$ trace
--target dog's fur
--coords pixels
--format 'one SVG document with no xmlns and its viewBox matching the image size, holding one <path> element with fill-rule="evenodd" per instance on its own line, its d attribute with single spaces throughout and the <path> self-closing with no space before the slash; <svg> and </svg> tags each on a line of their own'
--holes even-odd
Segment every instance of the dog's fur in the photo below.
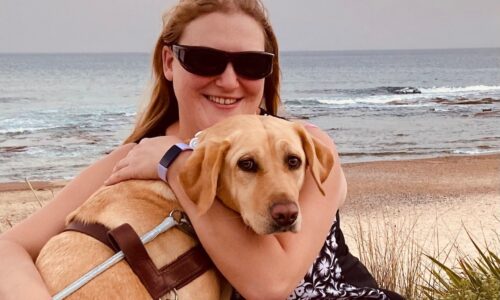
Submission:
<svg viewBox="0 0 500 300">
<path fill-rule="evenodd" d="M 302 125 L 272 117 L 245 115 L 229 118 L 203 131 L 199 138 L 199 144 L 188 160 L 180 177 L 180 181 L 189 197 L 196 203 L 200 213 L 206 212 L 216 197 L 230 208 L 240 213 L 244 222 L 258 234 L 267 234 L 280 231 L 300 231 L 300 208 L 298 204 L 299 192 L 303 182 L 307 163 L 319 188 L 332 169 L 333 157 L 330 150 L 308 133 Z M 140 236 L 158 225 L 172 209 L 180 207 L 167 184 L 161 181 L 141 180 L 131 180 L 100 189 L 68 217 L 68 221 L 98 222 L 112 228 L 128 222 Z M 70 230 L 53 237 L 40 252 L 36 264 L 51 293 L 55 294 L 95 266 L 112 256 L 111 250 L 93 238 Z M 149 299 L 149 295 L 126 262 L 122 261 L 93 280 L 73 294 L 69 298 L 136 299 Z M 174 227 L 145 246 L 158 269 L 164 266 L 195 245 L 195 241 Z M 178 291 L 180 299 L 220 299 L 221 285 L 215 270 L 210 270 Z M 276 225 L 271 216 L 271 206 L 277 203 L 294 203 L 299 207 L 299 216 L 294 224 L 285 227 Z M 242 170 L 238 163 L 243 160 L 252 160 L 257 168 L 250 172 Z M 297 158 L 303 163 L 297 168 L 289 168 L 288 159 L 292 156 Z"/>
</svg>

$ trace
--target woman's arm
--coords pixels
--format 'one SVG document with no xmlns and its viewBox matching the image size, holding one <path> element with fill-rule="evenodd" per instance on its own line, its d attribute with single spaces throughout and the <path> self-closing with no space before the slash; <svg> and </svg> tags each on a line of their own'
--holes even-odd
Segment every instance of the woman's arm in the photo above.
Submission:
<svg viewBox="0 0 500 300">
<path fill-rule="evenodd" d="M 19 244 L 6 239 L 1 238 L 0 243 L 0 299 L 11 299 L 15 300 L 20 299 L 50 299 L 50 296 L 41 277 L 38 272 L 28 252 Z"/>
<path fill-rule="evenodd" d="M 120 147 L 101 160 L 89 167 L 63 188 L 48 204 L 25 220 L 0 235 L 0 299 L 30 299 L 47 298 L 48 294 L 35 266 L 34 261 L 43 245 L 53 236 L 61 232 L 64 227 L 66 216 L 80 205 L 103 184 L 106 178 L 108 178 L 117 162 L 124 158 L 135 144 L 129 144 Z"/>
<path fill-rule="evenodd" d="M 303 278 L 322 248 L 335 217 L 335 213 L 346 194 L 346 184 L 344 175 L 340 166 L 338 155 L 333 142 L 328 135 L 317 128 L 308 128 L 310 132 L 328 146 L 334 155 L 335 163 L 333 169 L 323 185 L 326 195 L 322 195 L 315 183 L 310 172 L 307 171 L 299 202 L 302 214 L 302 230 L 298 233 L 286 233 L 271 235 L 257 235 L 246 226 L 235 212 L 216 201 L 206 214 L 198 216 L 198 210 L 185 193 L 178 180 L 178 175 L 190 153 L 189 151 L 182 152 L 170 167 L 167 173 L 169 184 L 189 216 L 204 247 L 219 269 L 237 290 L 247 299 L 285 299 Z M 156 167 L 165 151 L 181 140 L 171 136 L 145 139 L 124 159 L 117 164 L 115 171 L 106 183 L 111 184 L 130 178 L 158 178 Z"/>
<path fill-rule="evenodd" d="M 237 290 L 247 299 L 285 299 L 298 284 L 314 261 L 323 245 L 327 236 L 335 216 L 336 211 L 345 197 L 346 191 L 345 177 L 341 169 L 337 152 L 333 143 L 329 137 L 318 129 L 310 128 L 309 131 L 329 147 L 334 154 L 335 164 L 328 178 L 322 185 L 327 195 L 323 196 L 315 184 L 311 174 L 308 170 L 305 181 L 301 191 L 299 201 L 303 215 L 302 228 L 299 233 L 284 233 L 272 235 L 258 235 L 245 226 L 237 214 L 216 201 L 206 214 L 199 215 L 192 201 L 188 199 L 178 180 L 178 173 L 189 154 L 182 154 L 169 169 L 168 176 L 169 183 L 189 216 L 198 235 L 204 247 L 219 269 Z"/>
</svg>

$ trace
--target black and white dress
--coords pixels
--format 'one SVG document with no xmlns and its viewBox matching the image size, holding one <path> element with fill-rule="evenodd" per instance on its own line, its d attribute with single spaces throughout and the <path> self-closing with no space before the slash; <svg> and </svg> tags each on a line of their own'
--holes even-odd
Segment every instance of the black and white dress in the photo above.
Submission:
<svg viewBox="0 0 500 300">
<path fill-rule="evenodd" d="M 315 261 L 304 278 L 287 300 L 321 299 L 390 299 L 382 290 L 378 288 L 375 280 L 358 259 L 350 254 L 347 247 L 342 233 L 340 229 L 340 218 L 337 212 L 337 219 L 333 224 L 327 237 L 324 245 Z M 354 281 L 347 281 L 351 279 Z"/>
<path fill-rule="evenodd" d="M 340 217 L 337 211 L 336 220 L 332 226 L 324 244 L 318 256 L 302 281 L 294 290 L 287 300 L 316 300 L 320 299 L 327 300 L 340 299 L 338 300 L 359 299 L 398 300 L 405 299 L 394 292 L 379 288 L 375 280 L 366 268 L 357 258 L 350 254 L 340 227 Z M 235 300 L 245 299 L 235 291 L 231 299 Z"/>
</svg>

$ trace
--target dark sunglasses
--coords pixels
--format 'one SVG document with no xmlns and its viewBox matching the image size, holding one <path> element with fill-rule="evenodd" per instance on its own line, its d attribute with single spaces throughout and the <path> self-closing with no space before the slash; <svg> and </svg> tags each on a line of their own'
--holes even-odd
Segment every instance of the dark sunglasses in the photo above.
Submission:
<svg viewBox="0 0 500 300">
<path fill-rule="evenodd" d="M 213 76 L 222 74 L 230 61 L 235 71 L 239 76 L 255 80 L 264 78 L 271 74 L 273 70 L 273 60 L 274 54 L 266 52 L 253 51 L 239 52 L 226 52 L 221 50 L 205 47 L 179 45 L 175 44 L 170 47 L 184 69 L 194 74 L 202 76 Z"/>
</svg>

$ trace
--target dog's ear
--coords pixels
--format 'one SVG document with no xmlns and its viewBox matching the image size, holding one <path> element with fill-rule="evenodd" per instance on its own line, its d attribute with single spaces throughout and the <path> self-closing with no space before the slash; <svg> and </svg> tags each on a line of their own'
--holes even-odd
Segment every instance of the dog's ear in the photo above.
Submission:
<svg viewBox="0 0 500 300">
<path fill-rule="evenodd" d="M 188 159 L 184 167 L 179 176 L 180 181 L 186 193 L 192 201 L 196 203 L 200 214 L 204 214 L 211 206 L 216 196 L 218 178 L 225 156 L 230 145 L 229 141 L 214 142 L 209 141 L 199 145 Z"/>
<path fill-rule="evenodd" d="M 326 180 L 332 169 L 334 162 L 333 154 L 329 148 L 323 144 L 320 140 L 313 136 L 305 129 L 303 125 L 295 123 L 296 127 L 295 127 L 301 139 L 303 148 L 306 156 L 307 162 L 309 166 L 314 179 L 323 196 L 325 193 L 322 187 L 322 183 Z"/>
</svg>

